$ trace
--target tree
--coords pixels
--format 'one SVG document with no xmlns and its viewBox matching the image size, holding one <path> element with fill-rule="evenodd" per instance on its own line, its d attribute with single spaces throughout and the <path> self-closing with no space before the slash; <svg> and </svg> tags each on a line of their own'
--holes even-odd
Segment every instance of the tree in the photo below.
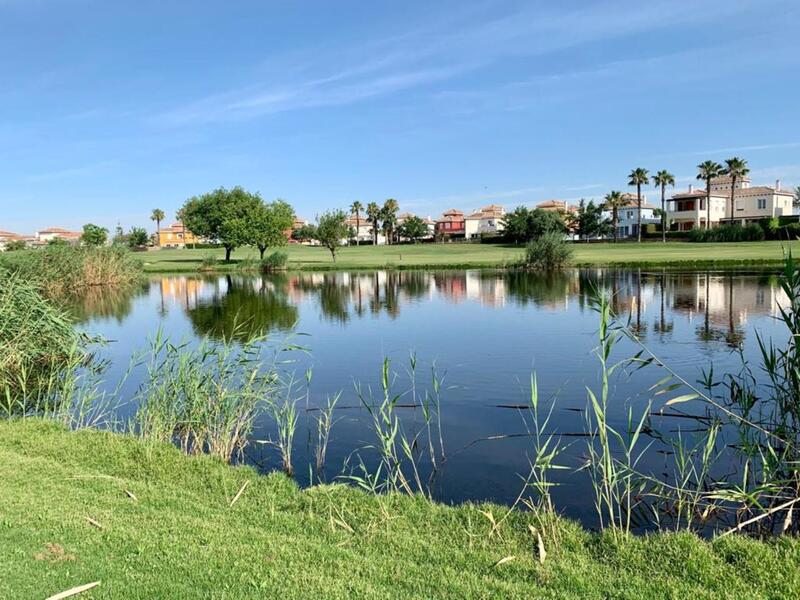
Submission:
<svg viewBox="0 0 800 600">
<path fill-rule="evenodd" d="M 730 202 L 730 215 L 731 223 L 733 225 L 736 182 L 748 175 L 750 171 L 747 165 L 747 161 L 738 157 L 733 157 L 725 161 L 726 167 L 722 170 L 722 174 L 729 176 L 731 185 Z"/>
<path fill-rule="evenodd" d="M 316 226 L 309 224 L 306 224 L 294 229 L 291 235 L 292 239 L 299 242 L 316 239 Z"/>
<path fill-rule="evenodd" d="M 627 199 L 621 191 L 612 191 L 605 195 L 605 208 L 611 211 L 612 215 L 611 225 L 613 230 L 614 243 L 616 243 L 618 239 L 618 230 L 619 210 L 627 205 Z"/>
<path fill-rule="evenodd" d="M 666 229 L 667 225 L 666 221 L 665 196 L 665 190 L 667 185 L 675 186 L 675 176 L 666 170 L 659 170 L 653 178 L 653 182 L 656 187 L 660 187 L 661 193 L 661 214 L 660 212 L 662 235 L 662 242 L 666 243 Z"/>
<path fill-rule="evenodd" d="M 528 240 L 529 232 L 529 215 L 530 211 L 524 206 L 519 206 L 513 210 L 507 213 L 503 218 L 503 235 L 508 239 L 516 243 L 521 243 Z"/>
<path fill-rule="evenodd" d="M 343 211 L 339 210 L 327 211 L 318 217 L 315 236 L 316 239 L 331 252 L 333 262 L 336 262 L 336 253 L 343 239 L 347 239 L 348 232 L 347 217 Z"/>
<path fill-rule="evenodd" d="M 17 240 L 13 240 L 5 243 L 5 251 L 17 251 L 26 249 L 27 245 L 24 240 L 19 239 Z"/>
<path fill-rule="evenodd" d="M 629 175 L 629 180 L 628 184 L 637 188 L 637 242 L 641 242 L 641 206 L 642 202 L 641 191 L 641 186 L 649 183 L 648 170 L 643 168 L 635 168 Z"/>
<path fill-rule="evenodd" d="M 379 221 L 381 217 L 381 210 L 377 203 L 373 202 L 369 202 L 366 208 L 366 215 L 372 225 L 373 237 L 373 244 L 377 245 L 378 241 Z"/>
<path fill-rule="evenodd" d="M 160 245 L 160 239 L 158 235 L 158 231 L 160 230 L 160 225 L 161 221 L 165 219 L 165 213 L 161 209 L 157 208 L 152 210 L 150 218 L 151 220 L 156 222 L 157 227 L 156 232 L 156 237 L 159 241 Z"/>
<path fill-rule="evenodd" d="M 718 177 L 722 174 L 723 169 L 721 165 L 715 161 L 707 160 L 697 166 L 698 170 L 698 173 L 696 177 L 699 180 L 704 180 L 706 184 L 706 206 L 707 212 L 706 229 L 711 229 L 711 212 L 710 207 L 711 185 L 712 180 Z"/>
<path fill-rule="evenodd" d="M 530 210 L 523 206 L 519 206 L 513 211 L 506 214 L 503 218 L 503 228 L 504 236 L 515 243 L 525 242 L 539 237 L 545 233 L 552 232 L 564 233 L 566 230 L 563 218 L 559 213 L 540 209 Z"/>
<path fill-rule="evenodd" d="M 83 244 L 89 246 L 101 246 L 107 243 L 108 237 L 108 230 L 92 223 L 89 223 L 83 226 L 83 232 L 80 239 Z"/>
<path fill-rule="evenodd" d="M 133 226 L 127 236 L 127 242 L 130 248 L 135 248 L 147 246 L 148 240 L 148 236 L 147 231 L 143 228 Z"/>
<path fill-rule="evenodd" d="M 800 186 L 796 186 L 795 190 L 794 191 L 793 206 L 798 207 L 796 206 L 800 206 Z"/>
<path fill-rule="evenodd" d="M 115 229 L 115 233 L 111 243 L 114 245 L 127 245 L 128 241 L 128 236 L 124 232 L 122 226 L 118 223 Z"/>
<path fill-rule="evenodd" d="M 263 203 L 259 195 L 251 193 L 238 186 L 230 190 L 221 187 L 207 194 L 193 197 L 186 201 L 182 209 L 183 223 L 193 234 L 215 240 L 222 244 L 226 252 L 224 261 L 229 262 L 232 250 L 238 246 L 245 245 L 252 242 L 254 235 L 253 223 L 257 219 Z"/>
<path fill-rule="evenodd" d="M 355 215 L 356 219 L 356 232 L 355 236 L 356 240 L 356 245 L 360 244 L 359 238 L 360 230 L 360 213 L 365 209 L 360 201 L 356 201 L 352 203 L 350 208 L 351 214 Z"/>
<path fill-rule="evenodd" d="M 608 225 L 604 220 L 602 216 L 602 207 L 591 201 L 587 204 L 581 199 L 578 209 L 574 219 L 578 235 L 584 238 L 587 243 L 592 236 L 600 236 L 604 234 L 608 231 Z"/>
<path fill-rule="evenodd" d="M 398 228 L 398 234 L 399 236 L 410 240 L 416 243 L 420 239 L 426 237 L 428 234 L 428 227 L 424 220 L 417 216 L 413 215 L 404 220 L 404 221 Z"/>
<path fill-rule="evenodd" d="M 383 228 L 385 232 L 388 245 L 394 242 L 394 232 L 397 222 L 397 213 L 399 209 L 399 203 L 394 199 L 387 199 L 384 204 L 380 212 L 383 223 Z"/>
<path fill-rule="evenodd" d="M 250 243 L 258 248 L 261 260 L 263 260 L 266 249 L 270 247 L 279 247 L 288 244 L 286 232 L 291 230 L 295 217 L 293 207 L 283 200 L 277 199 L 276 201 L 266 204 L 262 202 L 253 218 Z"/>
</svg>

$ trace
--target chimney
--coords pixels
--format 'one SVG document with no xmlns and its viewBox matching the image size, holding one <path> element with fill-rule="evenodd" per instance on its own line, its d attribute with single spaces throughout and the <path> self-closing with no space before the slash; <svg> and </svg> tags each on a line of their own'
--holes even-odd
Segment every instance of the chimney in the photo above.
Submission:
<svg viewBox="0 0 800 600">
<path fill-rule="evenodd" d="M 689 193 L 692 193 L 693 191 L 693 184 L 690 183 L 689 186 L 689 190 L 688 188 Z"/>
<path fill-rule="evenodd" d="M 775 190 L 777 191 L 781 191 L 781 180 L 779 179 L 777 179 L 775 183 Z"/>
</svg>

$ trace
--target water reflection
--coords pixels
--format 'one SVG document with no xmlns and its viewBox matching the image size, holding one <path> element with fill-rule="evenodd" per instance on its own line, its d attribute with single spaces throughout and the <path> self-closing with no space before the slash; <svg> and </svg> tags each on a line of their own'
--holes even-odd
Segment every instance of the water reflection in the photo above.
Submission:
<svg viewBox="0 0 800 600">
<path fill-rule="evenodd" d="M 721 342 L 735 348 L 743 342 L 746 334 L 745 325 L 751 315 L 775 315 L 783 294 L 773 276 L 712 272 L 685 272 L 593 269 L 568 271 L 546 274 L 494 271 L 396 271 L 297 273 L 254 277 L 235 275 L 216 277 L 162 277 L 158 284 L 162 314 L 167 314 L 170 306 L 180 306 L 188 316 L 196 333 L 216 337 L 229 336 L 244 339 L 262 332 L 290 330 L 297 321 L 299 304 L 315 302 L 321 317 L 329 322 L 346 326 L 350 320 L 382 315 L 395 320 L 406 306 L 424 299 L 438 298 L 454 304 L 473 302 L 483 307 L 499 309 L 509 305 L 523 307 L 530 305 L 549 311 L 566 311 L 574 304 L 582 311 L 588 310 L 590 297 L 600 288 L 611 293 L 613 311 L 629 320 L 630 325 L 645 340 L 651 335 L 664 339 L 671 335 L 677 318 L 687 319 L 694 325 L 697 339 L 704 342 Z M 93 300 L 84 304 L 83 313 L 88 316 L 94 308 L 99 315 L 123 318 L 129 298 L 121 298 L 114 302 Z"/>
</svg>

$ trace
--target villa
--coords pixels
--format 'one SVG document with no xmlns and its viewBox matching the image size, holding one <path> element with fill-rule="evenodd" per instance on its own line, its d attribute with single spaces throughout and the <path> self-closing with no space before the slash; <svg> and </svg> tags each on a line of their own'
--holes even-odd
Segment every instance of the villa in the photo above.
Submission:
<svg viewBox="0 0 800 600">
<path fill-rule="evenodd" d="M 744 225 L 768 218 L 793 215 L 793 192 L 782 190 L 780 180 L 776 181 L 775 186 L 751 186 L 750 178 L 743 178 L 737 182 L 734 192 L 733 218 L 731 219 L 730 177 L 720 177 L 711 181 L 710 210 L 710 226 L 714 227 L 723 224 L 737 224 Z M 668 199 L 667 219 L 673 229 L 687 231 L 695 227 L 705 228 L 708 214 L 705 189 L 695 189 L 690 185 L 688 191 L 677 193 Z"/>
<path fill-rule="evenodd" d="M 569 207 L 567 200 L 547 200 L 537 204 L 534 208 L 550 212 L 556 212 L 563 213 L 574 212 L 574 207 Z"/>
<path fill-rule="evenodd" d="M 427 228 L 427 234 L 421 239 L 427 239 L 435 237 L 435 222 L 429 217 L 420 217 Z M 397 225 L 398 227 L 404 223 L 408 219 L 416 215 L 406 212 L 398 215 L 397 220 Z M 402 238 L 400 240 L 408 241 Z"/>
<path fill-rule="evenodd" d="M 351 215 L 346 219 L 346 223 L 356 234 L 354 239 L 360 244 L 368 244 L 373 243 L 374 239 L 373 234 L 373 223 L 367 219 L 366 215 L 361 214 L 357 222 L 355 215 Z M 380 245 L 386 244 L 386 238 L 382 231 L 379 231 L 377 237 L 377 244 Z"/>
<path fill-rule="evenodd" d="M 493 204 L 477 210 L 465 218 L 465 238 L 477 238 L 484 234 L 497 234 L 502 232 L 504 228 L 503 221 L 505 214 L 505 210 L 502 205 Z"/>
<path fill-rule="evenodd" d="M 40 243 L 46 243 L 56 239 L 60 239 L 74 244 L 79 242 L 81 237 L 81 232 L 76 232 L 57 227 L 51 227 L 36 232 L 36 240 Z"/>
<path fill-rule="evenodd" d="M 443 238 L 464 237 L 466 224 L 464 214 L 462 211 L 455 209 L 449 209 L 443 213 L 441 217 L 435 221 L 435 232 L 437 236 Z"/>
<path fill-rule="evenodd" d="M 159 246 L 163 248 L 184 248 L 189 244 L 193 245 L 200 243 L 200 239 L 190 231 L 186 229 L 182 222 L 179 221 L 174 223 L 170 226 L 159 229 L 158 234 L 158 238 Z"/>
<path fill-rule="evenodd" d="M 638 201 L 635 194 L 625 193 L 621 196 L 625 199 L 626 204 L 618 209 L 617 214 L 618 219 L 616 236 L 620 238 L 631 237 L 637 236 L 638 230 Z M 643 226 L 649 224 L 659 224 L 660 220 L 655 211 L 659 209 L 657 206 L 650 204 L 646 202 L 646 196 L 642 195 L 641 222 Z M 613 217 L 613 213 L 610 209 L 603 207 L 603 217 L 610 221 Z"/>
</svg>

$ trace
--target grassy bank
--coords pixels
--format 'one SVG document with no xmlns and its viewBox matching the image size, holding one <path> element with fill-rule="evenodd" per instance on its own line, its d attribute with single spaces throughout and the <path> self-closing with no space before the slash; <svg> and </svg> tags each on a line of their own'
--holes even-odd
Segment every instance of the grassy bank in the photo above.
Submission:
<svg viewBox="0 0 800 600">
<path fill-rule="evenodd" d="M 335 269 L 416 268 L 465 268 L 500 267 L 519 259 L 524 251 L 521 247 L 505 245 L 485 244 L 418 244 L 419 245 L 346 247 L 339 251 L 336 264 L 332 260 L 330 254 L 325 248 L 293 245 L 283 249 L 288 255 L 289 268 L 314 270 Z M 574 263 L 578 266 L 728 266 L 755 264 L 778 264 L 782 261 L 783 249 L 791 246 L 796 256 L 800 251 L 800 242 L 762 242 L 728 243 L 648 242 L 641 244 L 630 243 L 574 244 Z M 155 250 L 143 255 L 145 271 L 153 272 L 197 271 L 204 257 L 214 254 L 219 261 L 214 268 L 219 270 L 234 269 L 244 260 L 258 258 L 255 249 L 241 248 L 233 252 L 231 264 L 223 264 L 224 253 L 223 249 Z"/>
<path fill-rule="evenodd" d="M 563 519 L 544 527 L 531 513 L 513 512 L 493 530 L 488 513 L 499 523 L 507 509 L 496 506 L 447 507 L 404 496 L 373 497 L 345 486 L 324 486 L 301 491 L 284 475 L 259 476 L 249 468 L 231 467 L 209 457 L 187 457 L 167 443 L 146 444 L 131 437 L 90 431 L 68 432 L 57 425 L 39 420 L 0 422 L 0 504 L 0 597 L 42 598 L 85 583 L 100 581 L 100 585 L 82 597 L 226 597 L 374 597 L 731 598 L 791 597 L 800 587 L 800 540 L 786 537 L 763 543 L 734 535 L 709 543 L 688 534 L 661 534 L 637 538 L 588 533 Z M 542 533 L 547 556 L 541 564 L 531 526 Z M 245 483 L 250 482 L 232 506 L 232 501 Z"/>
</svg>

